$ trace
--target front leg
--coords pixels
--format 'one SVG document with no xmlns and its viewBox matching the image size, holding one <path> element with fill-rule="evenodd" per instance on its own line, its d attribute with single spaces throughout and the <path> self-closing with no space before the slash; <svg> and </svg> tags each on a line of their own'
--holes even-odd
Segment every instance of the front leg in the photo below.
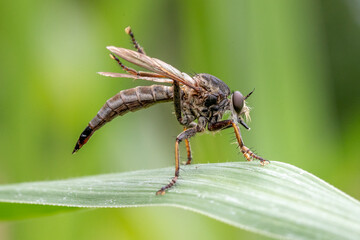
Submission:
<svg viewBox="0 0 360 240">
<path fill-rule="evenodd" d="M 234 129 L 237 140 L 241 149 L 241 151 L 246 159 L 249 161 L 251 161 L 253 157 L 254 158 L 260 160 L 260 163 L 263 165 L 265 165 L 269 163 L 269 161 L 262 158 L 263 157 L 258 156 L 252 152 L 249 148 L 245 146 L 241 137 L 240 131 L 238 125 L 234 122 L 232 121 L 231 123 Z"/>
<path fill-rule="evenodd" d="M 163 187 L 158 191 L 157 190 L 156 195 L 164 195 L 166 190 L 172 187 L 176 182 L 179 176 L 179 145 L 181 141 L 186 140 L 193 136 L 198 132 L 201 132 L 202 130 L 197 124 L 195 127 L 191 128 L 185 130 L 177 136 L 175 146 L 175 175 L 172 179 L 170 183 Z"/>
<path fill-rule="evenodd" d="M 269 161 L 262 158 L 263 157 L 258 156 L 252 152 L 249 148 L 245 146 L 241 136 L 240 131 L 238 126 L 234 121 L 230 120 L 223 120 L 225 121 L 221 121 L 210 124 L 209 122 L 208 126 L 208 130 L 211 131 L 215 131 L 222 130 L 228 128 L 232 126 L 234 129 L 235 134 L 240 148 L 245 158 L 249 161 L 251 161 L 253 157 L 254 158 L 259 160 L 262 165 L 268 164 L 270 162 Z"/>
</svg>

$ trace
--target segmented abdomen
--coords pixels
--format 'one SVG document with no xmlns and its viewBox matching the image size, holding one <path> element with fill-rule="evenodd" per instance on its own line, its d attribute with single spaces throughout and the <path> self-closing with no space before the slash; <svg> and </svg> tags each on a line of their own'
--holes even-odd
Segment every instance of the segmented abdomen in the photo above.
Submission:
<svg viewBox="0 0 360 240">
<path fill-rule="evenodd" d="M 173 87 L 160 85 L 152 85 L 150 86 L 139 86 L 135 88 L 124 90 L 121 91 L 107 101 L 94 118 L 90 121 L 88 125 L 80 136 L 74 149 L 73 153 L 82 147 L 88 140 L 92 134 L 106 123 L 110 121 L 114 118 L 118 116 L 122 116 L 130 111 L 134 112 L 140 109 L 148 107 L 156 103 L 162 102 L 173 101 Z"/>
<path fill-rule="evenodd" d="M 149 106 L 159 102 L 171 101 L 173 98 L 173 92 L 172 87 L 159 85 L 153 85 L 151 86 L 138 86 L 138 87 L 121 91 L 113 97 L 109 99 L 99 111 L 97 115 L 90 121 L 89 125 L 93 130 L 97 130 L 107 122 L 111 121 L 114 117 L 123 115 L 131 111 L 133 112 L 142 108 L 149 107 Z"/>
</svg>

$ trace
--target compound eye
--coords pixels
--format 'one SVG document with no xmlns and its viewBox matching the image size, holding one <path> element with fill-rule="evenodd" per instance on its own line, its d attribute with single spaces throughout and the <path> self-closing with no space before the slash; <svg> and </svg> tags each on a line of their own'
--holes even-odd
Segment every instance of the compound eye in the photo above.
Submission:
<svg viewBox="0 0 360 240">
<path fill-rule="evenodd" d="M 244 105 L 244 97 L 239 91 L 235 91 L 233 94 L 232 100 L 233 102 L 234 110 L 235 110 L 237 114 L 241 114 L 240 113 Z"/>
</svg>

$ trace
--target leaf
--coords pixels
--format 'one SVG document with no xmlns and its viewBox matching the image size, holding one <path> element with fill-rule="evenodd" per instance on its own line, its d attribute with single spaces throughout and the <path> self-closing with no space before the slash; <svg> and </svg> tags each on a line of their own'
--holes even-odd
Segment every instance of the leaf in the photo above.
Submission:
<svg viewBox="0 0 360 240">
<path fill-rule="evenodd" d="M 33 214 L 42 214 L 48 212 L 44 208 L 54 207 L 51 211 L 58 211 L 61 207 L 92 208 L 155 206 L 173 206 L 195 211 L 231 225 L 275 238 L 300 239 L 357 239 L 360 235 L 360 202 L 354 199 L 318 178 L 300 169 L 288 164 L 277 162 L 262 166 L 257 162 L 233 162 L 229 163 L 205 164 L 183 166 L 178 183 L 163 196 L 156 196 L 155 192 L 162 186 L 167 183 L 174 172 L 174 168 L 169 168 L 103 175 L 58 181 L 38 182 L 7 185 L 0 186 L 0 219 L 11 219 L 9 216 L 24 217 L 29 216 L 29 212 Z M 24 216 L 19 211 L 15 214 L 9 214 L 9 209 L 16 209 L 21 203 L 32 204 L 25 206 Z"/>
<path fill-rule="evenodd" d="M 67 212 L 76 210 L 81 208 L 70 207 L 72 208 L 66 207 L 58 206 L 31 204 L 7 203 L 9 202 L 0 202 L 0 221 L 9 220 L 15 220 L 20 219 L 31 218 L 40 216 L 49 215 L 56 213 Z"/>
</svg>

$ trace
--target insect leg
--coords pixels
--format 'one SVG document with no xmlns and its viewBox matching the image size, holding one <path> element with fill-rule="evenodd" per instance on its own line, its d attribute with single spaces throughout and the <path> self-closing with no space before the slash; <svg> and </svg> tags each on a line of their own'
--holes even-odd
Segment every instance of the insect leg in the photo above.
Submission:
<svg viewBox="0 0 360 240">
<path fill-rule="evenodd" d="M 114 54 L 110 54 L 110 57 L 116 61 L 124 71 L 125 71 L 132 75 L 144 77 L 162 78 L 167 78 L 167 77 L 156 73 L 140 71 L 137 71 L 124 65 L 120 60 L 120 59 L 115 56 Z"/>
<path fill-rule="evenodd" d="M 110 54 L 110 57 L 116 61 L 117 61 L 117 62 L 123 70 L 129 73 L 130 74 L 134 75 L 138 75 L 138 72 L 135 70 L 131 68 L 127 67 L 124 65 L 122 63 L 114 54 Z"/>
<path fill-rule="evenodd" d="M 173 82 L 174 100 L 174 105 L 176 117 L 180 124 L 184 124 L 182 122 L 181 105 L 181 101 L 180 94 L 181 92 L 179 83 L 176 81 Z"/>
<path fill-rule="evenodd" d="M 187 152 L 187 159 L 188 159 L 186 163 L 186 165 L 187 165 L 191 164 L 192 158 L 190 143 L 189 139 L 185 139 L 185 143 Z M 186 129 L 187 128 L 184 128 L 184 132 Z"/>
<path fill-rule="evenodd" d="M 183 115 L 181 104 L 181 91 L 180 87 L 179 82 L 175 81 L 173 81 L 173 97 L 175 112 L 176 117 L 178 121 L 181 125 L 190 126 L 195 119 L 195 117 L 190 115 Z"/>
<path fill-rule="evenodd" d="M 202 131 L 202 129 L 197 126 L 188 129 L 179 134 L 176 139 L 175 146 L 175 175 L 172 179 L 170 183 L 163 187 L 155 193 L 157 194 L 155 195 L 164 195 L 166 190 L 172 187 L 176 182 L 179 176 L 179 146 L 180 142 L 189 138 L 193 136 L 198 132 Z"/>
<path fill-rule="evenodd" d="M 244 145 L 240 132 L 238 125 L 235 122 L 231 121 L 231 124 L 234 129 L 237 140 L 240 147 L 241 151 L 246 159 L 249 161 L 251 161 L 253 157 L 254 158 L 260 160 L 261 165 L 265 165 L 269 163 L 269 161 L 262 158 L 263 157 L 258 156 L 252 152 L 249 148 Z"/>
<path fill-rule="evenodd" d="M 232 120 L 223 120 L 225 121 L 221 121 L 213 123 L 209 123 L 208 126 L 208 130 L 211 131 L 215 131 L 222 130 L 228 128 L 232 126 Z"/>
<path fill-rule="evenodd" d="M 131 26 L 129 26 L 125 28 L 125 32 L 130 36 L 133 44 L 135 48 L 138 52 L 143 54 L 146 55 L 146 54 L 143 49 L 138 43 L 135 39 L 134 35 L 130 27 Z"/>
<path fill-rule="evenodd" d="M 237 140 L 242 153 L 247 160 L 250 161 L 254 158 L 259 160 L 262 165 L 269 163 L 269 161 L 262 158 L 263 157 L 258 156 L 252 152 L 249 148 L 244 145 L 240 132 L 238 125 L 233 121 L 231 120 L 223 120 L 225 121 L 221 121 L 214 123 L 210 124 L 209 122 L 208 126 L 208 130 L 211 131 L 223 130 L 232 126 L 234 129 Z"/>
</svg>

